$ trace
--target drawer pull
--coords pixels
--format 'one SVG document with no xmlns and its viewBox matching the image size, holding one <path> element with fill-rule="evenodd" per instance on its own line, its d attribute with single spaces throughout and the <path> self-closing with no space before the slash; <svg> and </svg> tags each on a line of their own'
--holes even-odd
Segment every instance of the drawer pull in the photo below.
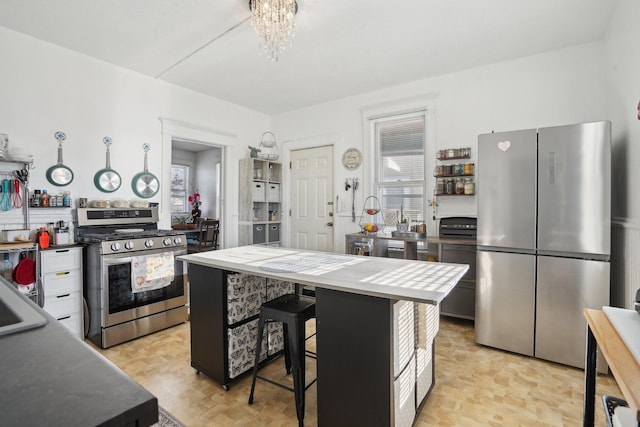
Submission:
<svg viewBox="0 0 640 427">
<path fill-rule="evenodd" d="M 70 274 L 70 272 L 60 272 L 55 274 L 57 275 L 55 276 L 61 276 Z"/>
<path fill-rule="evenodd" d="M 71 315 L 67 315 L 69 316 L 65 316 L 57 319 L 59 321 L 65 320 L 71 318 Z"/>
<path fill-rule="evenodd" d="M 69 249 L 64 249 L 66 250 L 56 250 L 56 253 L 62 253 L 69 252 Z"/>
<path fill-rule="evenodd" d="M 56 296 L 58 297 L 56 298 L 65 298 L 70 296 L 70 293 L 67 294 L 61 295 Z"/>
</svg>

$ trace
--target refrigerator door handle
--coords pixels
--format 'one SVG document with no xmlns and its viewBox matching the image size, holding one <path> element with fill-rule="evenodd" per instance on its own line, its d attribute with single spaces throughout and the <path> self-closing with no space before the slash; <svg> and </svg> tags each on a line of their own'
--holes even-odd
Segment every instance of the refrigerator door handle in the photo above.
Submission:
<svg viewBox="0 0 640 427">
<path fill-rule="evenodd" d="M 550 185 L 555 185 L 556 181 L 556 153 L 554 152 L 548 152 L 547 159 L 547 183 Z"/>
</svg>

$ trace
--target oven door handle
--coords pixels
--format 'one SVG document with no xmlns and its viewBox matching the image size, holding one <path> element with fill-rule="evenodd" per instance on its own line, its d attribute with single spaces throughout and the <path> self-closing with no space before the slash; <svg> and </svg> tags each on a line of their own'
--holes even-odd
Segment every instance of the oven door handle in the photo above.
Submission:
<svg viewBox="0 0 640 427">
<path fill-rule="evenodd" d="M 130 257 L 125 257 L 123 258 L 115 258 L 109 259 L 105 258 L 103 261 L 106 266 L 118 265 L 123 264 L 130 264 L 134 258 Z"/>
<path fill-rule="evenodd" d="M 146 257 L 158 255 L 165 252 L 173 252 L 174 258 L 183 255 L 187 255 L 187 250 L 182 248 L 172 250 L 170 249 L 157 249 L 139 252 L 134 256 L 123 254 L 110 254 L 102 256 L 102 258 L 104 265 L 118 265 L 130 263 L 132 262 L 134 258 L 142 257 Z"/>
</svg>

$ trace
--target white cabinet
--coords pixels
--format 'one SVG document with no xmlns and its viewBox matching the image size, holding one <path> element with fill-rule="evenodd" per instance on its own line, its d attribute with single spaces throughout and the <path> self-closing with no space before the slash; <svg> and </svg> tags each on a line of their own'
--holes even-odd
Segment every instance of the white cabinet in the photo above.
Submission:
<svg viewBox="0 0 640 427">
<path fill-rule="evenodd" d="M 78 338 L 83 339 L 84 335 L 83 319 L 82 272 L 82 248 L 78 246 L 62 249 L 58 248 L 41 251 L 41 278 L 44 295 L 44 309 L 69 329 Z"/>
<path fill-rule="evenodd" d="M 240 159 L 239 168 L 239 182 L 242 189 L 239 196 L 239 245 L 263 244 L 279 246 L 281 238 L 280 229 L 282 215 L 281 190 L 282 164 L 276 161 L 254 158 Z"/>
</svg>

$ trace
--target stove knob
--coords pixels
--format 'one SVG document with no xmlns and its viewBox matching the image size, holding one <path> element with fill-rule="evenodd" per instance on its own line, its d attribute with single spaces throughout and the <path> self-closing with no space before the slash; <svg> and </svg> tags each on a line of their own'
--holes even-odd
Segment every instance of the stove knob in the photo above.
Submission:
<svg viewBox="0 0 640 427">
<path fill-rule="evenodd" d="M 177 236 L 179 237 L 175 237 L 173 241 L 175 243 L 173 244 L 179 245 L 183 242 L 182 241 L 181 237 Z"/>
<path fill-rule="evenodd" d="M 167 238 L 163 239 L 163 245 L 165 246 L 169 246 L 173 243 L 172 242 L 171 238 Z"/>
<path fill-rule="evenodd" d="M 154 243 L 153 240 L 149 239 L 150 240 L 146 240 L 144 244 L 146 246 L 144 247 L 150 248 L 152 247 Z"/>
<path fill-rule="evenodd" d="M 134 245 L 133 241 L 127 241 L 124 245 L 125 249 L 129 250 L 133 249 Z"/>
<path fill-rule="evenodd" d="M 120 244 L 117 242 L 113 242 L 110 247 L 112 251 L 119 251 L 120 249 Z"/>
</svg>

